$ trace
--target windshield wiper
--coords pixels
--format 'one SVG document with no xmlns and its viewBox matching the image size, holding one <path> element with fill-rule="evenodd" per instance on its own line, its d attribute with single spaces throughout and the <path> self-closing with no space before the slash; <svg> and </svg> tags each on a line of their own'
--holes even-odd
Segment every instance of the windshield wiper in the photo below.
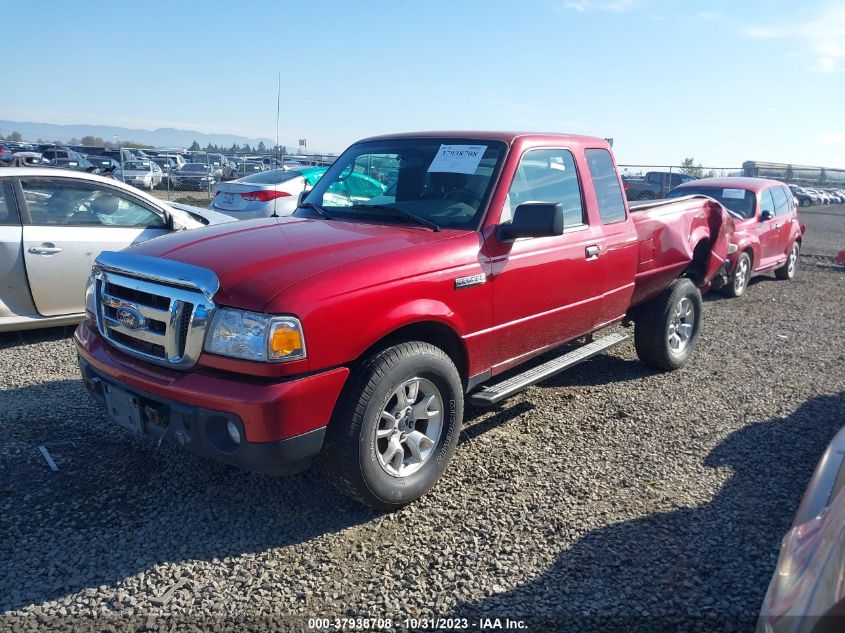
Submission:
<svg viewBox="0 0 845 633">
<path fill-rule="evenodd" d="M 352 207 L 354 208 L 375 209 L 388 211 L 396 215 L 413 221 L 429 228 L 438 233 L 442 228 L 437 223 L 402 209 L 388 205 L 376 204 L 372 205 L 364 204 L 357 204 Z"/>
<path fill-rule="evenodd" d="M 305 208 L 314 210 L 322 217 L 329 220 L 334 220 L 335 218 L 328 213 L 323 207 L 317 204 L 309 202 L 304 202 L 298 205 L 297 209 Z"/>
</svg>

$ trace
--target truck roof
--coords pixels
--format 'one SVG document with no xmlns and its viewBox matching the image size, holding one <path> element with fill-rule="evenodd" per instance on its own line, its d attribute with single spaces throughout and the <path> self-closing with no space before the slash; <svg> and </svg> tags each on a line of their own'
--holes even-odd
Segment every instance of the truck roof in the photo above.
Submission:
<svg viewBox="0 0 845 633">
<path fill-rule="evenodd" d="M 749 177 L 728 177 L 724 178 L 702 178 L 678 185 L 679 188 L 684 187 L 707 186 L 727 188 L 739 188 L 748 190 L 757 193 L 770 186 L 775 185 L 784 185 L 780 181 L 761 178 Z"/>
<path fill-rule="evenodd" d="M 607 141 L 601 138 L 591 136 L 555 133 L 492 131 L 426 131 L 380 135 L 366 138 L 358 142 L 364 142 L 402 138 L 467 138 L 502 141 L 511 145 L 517 138 L 526 137 L 532 140 L 538 140 L 554 142 L 568 142 L 568 143 L 597 145 L 603 147 L 608 147 Z"/>
</svg>

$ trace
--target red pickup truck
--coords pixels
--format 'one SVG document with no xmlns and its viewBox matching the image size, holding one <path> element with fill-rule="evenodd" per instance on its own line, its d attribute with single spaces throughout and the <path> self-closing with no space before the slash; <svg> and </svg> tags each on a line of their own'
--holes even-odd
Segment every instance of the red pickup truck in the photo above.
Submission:
<svg viewBox="0 0 845 633">
<path fill-rule="evenodd" d="M 667 371 L 682 366 L 698 343 L 702 319 L 701 293 L 723 271 L 733 227 L 724 207 L 709 198 L 697 197 L 628 209 L 610 147 L 603 139 L 574 135 L 464 132 L 396 135 L 365 139 L 348 148 L 300 203 L 294 216 L 245 221 L 159 238 L 118 253 L 104 252 L 97 260 L 86 290 L 87 318 L 74 333 L 85 387 L 104 404 L 110 419 L 140 433 L 178 443 L 194 453 L 272 475 L 304 469 L 318 454 L 333 480 L 360 502 L 388 510 L 415 500 L 437 482 L 455 451 L 466 401 L 488 406 L 625 340 L 624 330 L 593 338 L 595 332 L 613 323 L 633 324 L 637 354 L 647 364 Z M 521 371 L 515 367 L 568 342 L 566 353 Z"/>
</svg>

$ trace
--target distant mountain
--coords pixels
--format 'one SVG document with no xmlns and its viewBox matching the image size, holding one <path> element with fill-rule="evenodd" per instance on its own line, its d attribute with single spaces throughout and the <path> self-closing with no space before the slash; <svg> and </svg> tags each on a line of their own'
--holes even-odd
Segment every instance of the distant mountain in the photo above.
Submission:
<svg viewBox="0 0 845 633">
<path fill-rule="evenodd" d="M 203 148 L 208 144 L 230 147 L 232 144 L 256 146 L 261 140 L 269 147 L 274 147 L 275 141 L 266 137 L 252 138 L 231 134 L 203 133 L 195 131 L 169 128 L 161 128 L 153 130 L 125 128 L 113 126 L 80 124 L 60 125 L 45 123 L 0 120 L 0 133 L 7 135 L 15 131 L 19 131 L 24 140 L 32 142 L 39 138 L 49 141 L 69 142 L 73 138 L 80 139 L 85 136 L 99 137 L 106 141 L 113 141 L 116 134 L 120 141 L 146 144 L 155 147 L 189 147 L 195 139 Z M 294 151 L 298 148 L 298 144 L 280 139 L 281 144 Z"/>
</svg>

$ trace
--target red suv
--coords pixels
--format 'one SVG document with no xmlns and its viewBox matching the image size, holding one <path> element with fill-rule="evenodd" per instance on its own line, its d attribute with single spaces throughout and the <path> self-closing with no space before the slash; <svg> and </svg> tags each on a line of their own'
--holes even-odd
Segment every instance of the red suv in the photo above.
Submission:
<svg viewBox="0 0 845 633">
<path fill-rule="evenodd" d="M 752 275 L 774 270 L 777 279 L 790 280 L 795 274 L 805 227 L 799 223 L 794 198 L 787 185 L 777 181 L 758 178 L 740 177 L 700 179 L 680 185 L 670 192 L 666 198 L 678 198 L 691 195 L 703 195 L 717 200 L 730 212 L 734 220 L 735 230 L 729 249 L 728 281 L 720 288 L 724 295 L 737 298 L 743 294 Z"/>
</svg>

